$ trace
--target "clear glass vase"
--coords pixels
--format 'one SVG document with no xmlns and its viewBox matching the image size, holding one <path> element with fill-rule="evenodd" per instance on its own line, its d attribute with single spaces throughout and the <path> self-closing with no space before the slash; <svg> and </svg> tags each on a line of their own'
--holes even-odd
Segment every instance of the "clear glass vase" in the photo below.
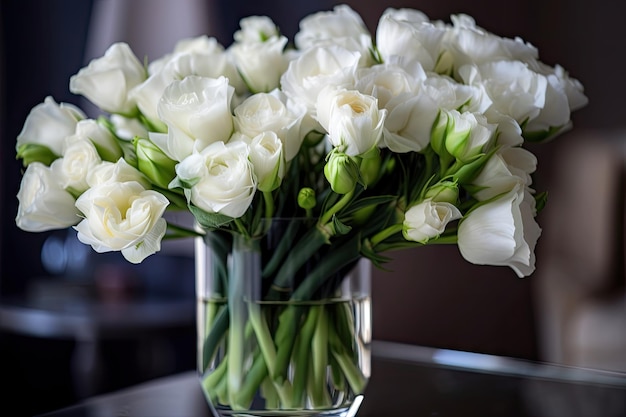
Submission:
<svg viewBox="0 0 626 417">
<path fill-rule="evenodd" d="M 196 241 L 196 265 L 198 345 L 198 370 L 203 391 L 215 416 L 355 416 L 370 374 L 371 310 L 369 261 L 349 255 L 355 253 L 350 241 L 330 245 L 317 243 L 319 232 L 304 219 L 273 219 L 260 238 L 249 238 L 221 231 L 212 231 Z"/>
</svg>

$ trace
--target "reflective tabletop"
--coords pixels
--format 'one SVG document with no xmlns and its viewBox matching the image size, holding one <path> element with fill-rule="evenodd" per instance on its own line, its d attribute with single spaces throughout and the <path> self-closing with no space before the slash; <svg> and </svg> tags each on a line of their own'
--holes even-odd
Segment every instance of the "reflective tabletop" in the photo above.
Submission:
<svg viewBox="0 0 626 417">
<path fill-rule="evenodd" d="M 470 416 L 595 417 L 626 417 L 626 374 L 614 372 L 575 368 L 474 353 L 430 348 L 374 340 L 372 347 L 372 375 L 357 417 L 426 416 Z M 90 398 L 74 406 L 41 415 L 47 417 L 102 417 L 117 416 L 140 417 L 207 417 L 211 415 L 200 388 L 196 373 L 191 371 L 151 381 L 119 391 Z"/>
</svg>

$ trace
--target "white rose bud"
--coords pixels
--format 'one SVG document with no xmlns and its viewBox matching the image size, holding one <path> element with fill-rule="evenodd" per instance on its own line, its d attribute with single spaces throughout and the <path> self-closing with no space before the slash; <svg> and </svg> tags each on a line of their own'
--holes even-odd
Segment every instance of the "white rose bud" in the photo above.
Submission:
<svg viewBox="0 0 626 417">
<path fill-rule="evenodd" d="M 535 256 L 534 251 L 536 243 L 541 233 L 541 229 L 535 220 L 536 211 L 534 198 L 519 185 L 508 193 L 495 200 L 479 206 L 469 212 L 460 224 L 458 230 L 458 246 L 463 258 L 472 263 L 481 265 L 510 266 L 520 278 L 529 275 L 535 270 Z"/>
<path fill-rule="evenodd" d="M 70 92 L 82 95 L 106 112 L 130 115 L 134 114 L 136 110 L 136 103 L 129 98 L 129 91 L 146 79 L 146 72 L 143 66 L 126 43 L 115 43 L 106 51 L 104 56 L 91 61 L 87 67 L 83 68 L 75 75 L 70 78 Z"/>
<path fill-rule="evenodd" d="M 52 163 L 51 168 L 53 172 L 57 177 L 59 182 L 67 189 L 77 195 L 81 193 L 89 188 L 87 181 L 88 174 L 91 169 L 102 162 L 96 148 L 91 141 L 74 137 L 70 137 L 69 143 L 63 157 L 56 160 Z"/>
<path fill-rule="evenodd" d="M 469 113 L 471 112 L 460 113 L 455 110 L 445 112 L 448 118 L 448 127 L 445 139 L 445 146 L 447 151 L 456 158 L 463 162 L 468 162 L 481 153 L 493 142 L 496 125 L 488 123 L 486 117 L 479 113 Z"/>
<path fill-rule="evenodd" d="M 200 152 L 195 152 L 179 163 L 176 167 L 177 178 L 170 184 L 170 188 L 179 186 L 183 187 L 188 200 L 199 208 L 209 213 L 218 213 L 235 218 L 239 218 L 245 213 L 252 201 L 257 187 L 257 183 L 253 165 L 248 158 L 249 152 L 248 145 L 242 141 L 234 141 L 226 144 L 222 142 L 213 143 Z"/>
<path fill-rule="evenodd" d="M 96 121 L 92 119 L 86 119 L 78 122 L 75 134 L 69 138 L 67 143 L 77 140 L 88 140 L 93 143 L 99 154 L 102 159 L 112 162 L 116 161 L 123 156 L 123 152 L 115 137 L 113 135 L 107 128 Z"/>
<path fill-rule="evenodd" d="M 253 165 L 258 184 L 258 190 L 265 192 L 272 191 L 279 187 L 284 176 L 285 164 L 283 154 L 283 144 L 274 132 L 268 131 L 261 134 L 253 138 L 250 144 L 250 148 L 249 158 Z"/>
<path fill-rule="evenodd" d="M 320 125 L 326 129 L 331 144 L 340 151 L 350 156 L 355 156 L 363 154 L 377 146 L 381 138 L 387 110 L 379 110 L 377 101 L 374 97 L 363 94 L 355 90 L 336 89 L 332 87 L 327 87 L 319 94 L 317 102 L 317 115 Z"/>
<path fill-rule="evenodd" d="M 76 224 L 80 221 L 79 212 L 75 207 L 75 199 L 57 180 L 50 168 L 35 161 L 28 166 L 22 178 L 17 197 L 19 204 L 16 223 L 20 229 L 30 232 L 40 232 L 66 228 Z"/>
<path fill-rule="evenodd" d="M 48 96 L 43 102 L 33 107 L 26 119 L 23 127 L 17 138 L 16 150 L 20 150 L 23 145 L 34 144 L 48 147 L 57 157 L 63 155 L 66 137 L 74 134 L 78 120 L 83 120 L 86 116 L 80 109 L 70 104 L 65 103 L 57 104 L 52 97 Z"/>
<path fill-rule="evenodd" d="M 188 76 L 182 80 L 172 82 L 165 91 L 158 105 L 158 114 L 168 127 L 167 151 L 179 161 L 191 154 L 195 145 L 200 150 L 213 142 L 227 141 L 233 132 L 233 123 L 230 105 L 234 89 L 225 77 L 220 77 L 216 79 L 193 76 Z"/>
<path fill-rule="evenodd" d="M 427 199 L 413 206 L 407 210 L 403 224 L 403 234 L 406 239 L 424 244 L 430 240 L 436 238 L 444 232 L 448 223 L 462 217 L 461 213 L 455 205 L 447 202 L 435 202 L 431 199 Z"/>
<path fill-rule="evenodd" d="M 240 20 L 240 29 L 234 33 L 233 37 L 236 42 L 245 43 L 249 43 L 264 42 L 273 37 L 279 37 L 279 30 L 273 21 L 267 16 L 249 16 Z"/>
<path fill-rule="evenodd" d="M 104 183 L 89 189 L 77 199 L 76 206 L 83 214 L 85 218 L 74 228 L 78 231 L 78 239 L 83 243 L 90 245 L 97 252 L 121 251 L 122 255 L 129 261 L 133 263 L 140 263 L 148 256 L 160 250 L 161 240 L 165 233 L 167 225 L 162 216 L 169 202 L 163 195 L 155 191 L 144 189 L 139 183 L 131 181 L 120 183 Z"/>
</svg>

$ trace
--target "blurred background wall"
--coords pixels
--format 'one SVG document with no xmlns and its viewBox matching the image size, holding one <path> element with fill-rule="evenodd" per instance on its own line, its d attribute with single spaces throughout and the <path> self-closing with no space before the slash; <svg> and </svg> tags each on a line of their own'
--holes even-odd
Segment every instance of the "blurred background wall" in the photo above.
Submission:
<svg viewBox="0 0 626 417">
<path fill-rule="evenodd" d="M 575 129 L 553 142 L 531 148 L 539 157 L 539 170 L 534 180 L 538 190 L 549 189 L 549 203 L 538 219 L 544 231 L 537 248 L 537 272 L 522 280 L 506 268 L 473 266 L 463 260 L 455 247 L 430 247 L 395 253 L 387 271 L 373 271 L 374 338 L 602 368 L 626 370 L 626 304 L 624 266 L 624 181 L 626 89 L 622 75 L 625 65 L 622 3 L 609 0 L 518 0 L 504 1 L 418 0 L 365 2 L 345 1 L 358 12 L 373 32 L 380 14 L 388 7 L 409 7 L 421 10 L 432 19 L 448 20 L 451 13 L 467 13 L 474 17 L 479 25 L 501 36 L 520 37 L 538 47 L 541 60 L 550 65 L 560 64 L 584 84 L 590 105 L 572 115 Z M 114 275 L 122 289 L 137 294 L 186 299 L 193 297 L 193 270 L 180 274 L 181 265 L 189 269 L 190 248 L 184 244 L 165 249 L 165 257 L 152 257 L 139 267 L 133 268 L 113 257 L 93 256 L 89 248 L 73 245 L 73 236 L 63 232 L 34 234 L 19 231 L 14 224 L 21 167 L 15 159 L 15 140 L 30 109 L 48 96 L 89 109 L 89 104 L 68 92 L 68 78 L 115 41 L 127 41 L 137 56 L 154 59 L 170 51 L 178 39 L 207 33 L 228 46 L 241 17 L 253 14 L 269 15 L 291 40 L 302 17 L 317 10 L 327 10 L 342 2 L 293 0 L 258 1 L 246 0 L 2 0 L 0 7 L 0 144 L 0 231 L 0 297 L 23 297 L 33 293 L 49 295 L 55 291 L 93 296 L 93 288 L 105 293 Z M 75 400 L 66 363 L 75 348 L 71 341 L 24 340 L 3 332 L 0 338 L 0 378 L 19 378 L 38 356 L 37 371 L 55 375 L 59 384 L 39 405 L 47 410 Z M 66 255 L 63 265 L 46 264 L 41 255 L 46 242 Z M 98 264 L 114 265 L 116 274 L 96 274 Z M 129 383 L 131 378 L 118 377 L 106 389 L 112 389 Z M 193 340 L 193 330 L 172 337 Z M 171 371 L 192 367 L 189 361 L 173 367 Z M 136 379 L 149 377 L 137 371 Z M 17 355 L 29 356 L 21 362 Z"/>
</svg>

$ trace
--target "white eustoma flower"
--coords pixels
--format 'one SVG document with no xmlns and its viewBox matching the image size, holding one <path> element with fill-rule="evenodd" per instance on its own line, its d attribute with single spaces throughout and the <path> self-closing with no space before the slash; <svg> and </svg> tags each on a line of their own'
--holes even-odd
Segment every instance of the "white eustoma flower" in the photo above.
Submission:
<svg viewBox="0 0 626 417">
<path fill-rule="evenodd" d="M 418 152 L 427 147 L 430 141 L 430 132 L 439 112 L 439 110 L 434 100 L 425 94 L 403 93 L 393 98 L 387 103 L 386 108 L 388 112 L 385 122 L 383 134 L 383 145 L 392 151 L 397 153 Z"/>
<path fill-rule="evenodd" d="M 137 105 L 129 96 L 129 91 L 146 79 L 146 71 L 141 63 L 134 54 L 128 44 L 120 42 L 110 46 L 102 57 L 94 59 L 87 66 L 83 68 L 75 75 L 70 78 L 70 92 L 84 96 L 101 109 L 107 112 L 123 114 L 134 114 Z"/>
<path fill-rule="evenodd" d="M 307 50 L 296 59 L 290 62 L 287 69 L 281 78 L 281 88 L 292 100 L 302 102 L 307 108 L 308 112 L 314 117 L 318 94 L 325 87 L 329 85 L 339 88 L 353 88 L 355 81 L 355 73 L 361 55 L 338 46 L 329 46 L 327 47 L 315 47 Z"/>
<path fill-rule="evenodd" d="M 258 188 L 260 191 L 267 192 L 275 190 L 280 184 L 284 176 L 285 166 L 285 160 L 283 154 L 283 145 L 281 141 L 275 133 L 271 131 L 267 131 L 256 136 L 252 140 L 249 146 L 249 159 L 252 163 L 254 168 L 254 172 L 257 178 Z"/>
<path fill-rule="evenodd" d="M 518 185 L 508 193 L 494 200 L 479 206 L 467 214 L 459 224 L 458 233 L 458 246 L 461 254 L 469 262 L 481 265 L 510 266 L 520 278 L 529 275 L 535 270 L 535 257 L 534 250 L 541 231 L 535 219 L 536 212 L 534 198 L 522 186 Z"/>
<path fill-rule="evenodd" d="M 263 42 L 235 42 L 228 50 L 241 76 L 250 91 L 254 93 L 259 92 L 268 92 L 278 87 L 280 82 L 281 77 L 288 65 L 288 60 L 283 51 L 288 41 L 286 37 L 283 36 L 279 37 L 272 37 Z"/>
<path fill-rule="evenodd" d="M 463 84 L 459 83 L 447 76 L 431 73 L 419 84 L 419 90 L 420 94 L 425 94 L 432 98 L 438 107 L 449 110 L 458 110 L 464 112 L 484 113 L 491 105 L 492 101 L 482 86 L 476 86 Z"/>
<path fill-rule="evenodd" d="M 73 105 L 66 103 L 57 104 L 53 98 L 48 95 L 43 102 L 33 107 L 26 118 L 25 122 L 21 131 L 17 137 L 16 149 L 25 144 L 34 144 L 46 146 L 55 154 L 60 157 L 63 154 L 65 138 L 75 133 L 77 122 L 87 117 L 80 109 Z"/>
<path fill-rule="evenodd" d="M 333 87 L 327 87 L 319 94 L 317 102 L 317 115 L 319 123 L 327 132 L 330 143 L 338 150 L 350 156 L 355 156 L 363 154 L 377 146 L 381 138 L 387 110 L 379 110 L 377 100 L 372 96 L 363 94 L 355 90 L 338 89 Z"/>
<path fill-rule="evenodd" d="M 85 119 L 78 122 L 76 126 L 76 130 L 74 134 L 66 139 L 66 144 L 69 144 L 77 140 L 87 140 L 92 142 L 101 158 L 105 160 L 113 162 L 123 156 L 123 151 L 112 133 L 103 125 L 92 119 Z"/>
<path fill-rule="evenodd" d="M 447 202 L 436 202 L 430 199 L 427 199 L 413 206 L 406 211 L 402 229 L 404 237 L 408 240 L 424 243 L 431 239 L 436 238 L 444 232 L 448 223 L 461 218 L 462 214 L 455 205 Z"/>
<path fill-rule="evenodd" d="M 244 135 L 253 138 L 266 131 L 272 131 L 279 137 L 283 144 L 284 157 L 288 162 L 296 156 L 302 144 L 305 132 L 301 132 L 302 121 L 306 113 L 306 107 L 289 99 L 279 90 L 274 90 L 270 93 L 258 93 L 249 97 L 234 109 L 234 121 L 235 129 Z"/>
<path fill-rule="evenodd" d="M 140 111 L 152 124 L 164 130 L 158 114 L 158 103 L 166 89 L 172 82 L 181 80 L 188 76 L 194 75 L 209 78 L 218 78 L 222 76 L 227 77 L 230 83 L 241 95 L 246 89 L 230 56 L 215 39 L 203 36 L 201 37 L 179 42 L 173 54 L 168 55 L 157 61 L 158 65 L 150 65 L 150 75 L 148 79 L 136 87 L 130 92 L 130 96 L 135 100 Z"/>
<path fill-rule="evenodd" d="M 194 152 L 176 166 L 177 177 L 170 186 L 182 186 L 189 201 L 199 208 L 209 213 L 218 213 L 235 218 L 239 218 L 245 213 L 252 201 L 257 187 L 257 181 L 252 163 L 248 160 L 249 152 L 248 145 L 242 141 L 233 141 L 228 143 L 216 142 L 208 146 L 200 152 Z"/>
<path fill-rule="evenodd" d="M 402 94 L 415 92 L 420 82 L 426 79 L 426 74 L 419 63 L 413 67 L 411 71 L 393 64 L 385 63 L 366 68 L 359 68 L 356 77 L 356 89 L 363 93 L 376 97 L 380 108 L 385 108 L 390 100 Z"/>
<path fill-rule="evenodd" d="M 501 149 L 489 158 L 485 165 L 480 172 L 471 182 L 471 186 L 477 190 L 471 194 L 479 201 L 487 201 L 497 196 L 508 192 L 517 186 L 530 187 L 532 180 L 531 174 L 536 170 L 537 164 L 537 160 L 536 156 L 526 149 L 519 147 L 506 147 Z"/>
<path fill-rule="evenodd" d="M 426 71 L 433 71 L 440 53 L 441 45 L 445 30 L 431 23 L 423 13 L 411 13 L 404 9 L 397 10 L 390 8 L 384 12 L 379 20 L 376 32 L 376 42 L 378 50 L 384 62 L 393 62 L 403 66 L 409 65 L 413 62 L 419 62 Z"/>
<path fill-rule="evenodd" d="M 537 59 L 538 55 L 537 49 L 519 38 L 511 39 L 496 35 L 478 26 L 472 17 L 464 14 L 450 15 L 452 26 L 445 26 L 446 32 L 442 44 L 444 59 L 448 65 L 445 70 L 454 72 L 464 65 L 471 64 L 478 65 L 489 62 L 503 60 L 513 60 L 527 63 Z"/>
<path fill-rule="evenodd" d="M 145 189 L 136 181 L 117 183 L 106 183 L 90 188 L 77 199 L 76 206 L 83 214 L 85 218 L 75 228 L 78 232 L 77 237 L 82 243 L 90 245 L 97 252 L 121 251 L 122 255 L 129 261 L 133 263 L 139 263 L 147 257 L 159 251 L 162 238 L 165 233 L 167 225 L 162 216 L 169 202 L 163 195 L 155 191 Z"/>
<path fill-rule="evenodd" d="M 102 162 L 95 145 L 89 140 L 73 136 L 68 138 L 68 144 L 65 150 L 63 157 L 55 160 L 50 166 L 54 174 L 63 187 L 75 193 L 79 194 L 88 189 L 87 176 L 91 169 Z"/>
<path fill-rule="evenodd" d="M 459 69 L 459 73 L 464 82 L 470 85 L 483 86 L 492 102 L 490 110 L 512 117 L 521 125 L 537 118 L 546 105 L 546 96 L 549 83 L 546 77 L 533 71 L 525 63 L 518 61 L 496 61 L 474 66 L 464 66 Z M 559 111 L 550 109 L 550 111 Z"/>
<path fill-rule="evenodd" d="M 214 142 L 227 141 L 233 132 L 233 123 L 231 111 L 231 100 L 234 90 L 225 77 L 220 77 L 216 79 L 194 76 L 188 76 L 182 80 L 172 82 L 165 91 L 158 105 L 158 114 L 168 128 L 167 151 L 176 160 L 181 161 L 192 153 L 194 146 L 201 149 Z"/>
<path fill-rule="evenodd" d="M 95 187 L 107 183 L 117 183 L 133 181 L 140 183 L 144 188 L 149 189 L 150 187 L 150 183 L 142 172 L 127 163 L 125 159 L 121 158 L 116 162 L 104 161 L 92 167 L 87 174 L 87 183 L 89 187 Z"/>
<path fill-rule="evenodd" d="M 76 224 L 80 221 L 79 212 L 75 207 L 75 199 L 58 181 L 50 168 L 38 162 L 29 164 L 22 178 L 17 197 L 19 203 L 16 224 L 20 229 L 31 232 L 40 232 L 66 228 Z"/>
<path fill-rule="evenodd" d="M 338 5 L 331 11 L 323 11 L 311 14 L 302 19 L 299 24 L 299 29 L 294 38 L 295 46 L 302 51 L 318 46 L 338 45 L 344 48 L 361 54 L 360 62 L 361 66 L 369 66 L 374 62 L 372 54 L 372 42 L 371 35 L 360 15 L 347 5 Z"/>
</svg>

